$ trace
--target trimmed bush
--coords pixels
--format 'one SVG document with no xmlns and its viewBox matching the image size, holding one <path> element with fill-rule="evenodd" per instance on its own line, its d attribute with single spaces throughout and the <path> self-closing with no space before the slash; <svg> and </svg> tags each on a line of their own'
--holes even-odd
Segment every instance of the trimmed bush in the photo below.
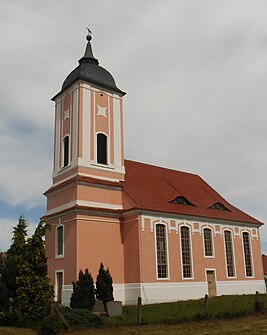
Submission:
<svg viewBox="0 0 267 335">
<path fill-rule="evenodd" d="M 73 282 L 73 292 L 70 301 L 70 307 L 73 308 L 86 309 L 91 311 L 92 310 L 95 303 L 94 286 L 93 278 L 92 277 L 87 268 L 84 273 L 82 270 L 80 270 L 77 283 Z"/>
<path fill-rule="evenodd" d="M 105 303 L 109 301 L 113 301 L 114 300 L 113 293 L 113 280 L 108 268 L 106 271 L 102 262 L 100 265 L 99 271 L 96 282 L 96 299 L 101 300 Z"/>
</svg>

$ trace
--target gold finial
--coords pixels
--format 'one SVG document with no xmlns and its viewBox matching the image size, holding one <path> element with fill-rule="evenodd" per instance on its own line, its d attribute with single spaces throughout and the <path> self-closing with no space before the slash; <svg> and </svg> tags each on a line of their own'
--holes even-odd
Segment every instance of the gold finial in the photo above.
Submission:
<svg viewBox="0 0 267 335">
<path fill-rule="evenodd" d="M 92 32 L 89 27 L 86 27 L 86 28 L 88 32 L 87 36 L 86 37 L 87 41 L 90 42 L 92 38 Z"/>
</svg>

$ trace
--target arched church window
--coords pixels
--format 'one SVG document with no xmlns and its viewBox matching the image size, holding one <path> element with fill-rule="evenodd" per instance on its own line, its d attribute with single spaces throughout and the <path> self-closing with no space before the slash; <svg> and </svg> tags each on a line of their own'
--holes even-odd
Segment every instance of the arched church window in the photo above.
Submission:
<svg viewBox="0 0 267 335">
<path fill-rule="evenodd" d="M 234 259 L 233 248 L 232 239 L 232 235 L 231 231 L 225 230 L 227 231 L 224 231 L 225 252 L 226 258 L 227 272 L 227 276 L 230 277 L 234 277 L 235 275 L 235 268 Z"/>
<path fill-rule="evenodd" d="M 64 167 L 68 166 L 69 162 L 69 136 L 65 136 L 63 140 L 63 167 Z"/>
<path fill-rule="evenodd" d="M 168 276 L 167 255 L 167 251 L 166 230 L 166 226 L 162 224 L 157 224 L 156 227 L 156 241 L 157 261 L 157 275 L 159 279 L 167 278 Z"/>
<path fill-rule="evenodd" d="M 245 264 L 246 276 L 248 277 L 252 277 L 253 273 L 252 272 L 252 264 L 251 255 L 250 240 L 249 233 L 245 232 L 243 232 L 243 240 L 244 256 Z"/>
<path fill-rule="evenodd" d="M 102 133 L 98 133 L 97 136 L 97 163 L 102 164 L 108 165 L 107 164 L 107 137 L 106 135 Z"/>
<path fill-rule="evenodd" d="M 182 226 L 180 232 L 181 246 L 182 266 L 183 274 L 183 278 L 191 278 L 192 276 L 192 265 L 191 260 L 190 231 L 188 227 L 184 226 Z"/>
</svg>

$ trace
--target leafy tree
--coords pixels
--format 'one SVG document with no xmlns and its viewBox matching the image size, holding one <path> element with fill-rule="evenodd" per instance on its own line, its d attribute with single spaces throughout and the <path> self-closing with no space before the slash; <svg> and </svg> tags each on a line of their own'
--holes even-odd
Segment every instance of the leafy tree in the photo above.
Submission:
<svg viewBox="0 0 267 335">
<path fill-rule="evenodd" d="M 70 307 L 73 308 L 87 309 L 91 311 L 95 303 L 94 288 L 94 284 L 93 279 L 87 268 L 84 273 L 81 269 L 79 272 L 78 279 L 77 283 L 73 282 L 73 291 L 70 302 Z"/>
<path fill-rule="evenodd" d="M 99 271 L 96 282 L 96 298 L 99 300 L 103 300 L 104 303 L 115 300 L 114 299 L 113 294 L 113 280 L 108 268 L 106 271 L 102 262 L 100 265 Z"/>
</svg>

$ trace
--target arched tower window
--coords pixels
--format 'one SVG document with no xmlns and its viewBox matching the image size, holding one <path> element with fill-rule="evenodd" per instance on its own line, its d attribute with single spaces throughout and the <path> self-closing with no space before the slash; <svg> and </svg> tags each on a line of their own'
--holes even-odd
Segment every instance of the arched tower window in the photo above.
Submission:
<svg viewBox="0 0 267 335">
<path fill-rule="evenodd" d="M 65 136 L 63 140 L 63 167 L 64 167 L 68 166 L 69 162 L 69 136 Z"/>
<path fill-rule="evenodd" d="M 102 164 L 108 165 L 107 164 L 107 137 L 106 135 L 102 133 L 98 133 L 97 136 L 97 163 Z"/>
</svg>

